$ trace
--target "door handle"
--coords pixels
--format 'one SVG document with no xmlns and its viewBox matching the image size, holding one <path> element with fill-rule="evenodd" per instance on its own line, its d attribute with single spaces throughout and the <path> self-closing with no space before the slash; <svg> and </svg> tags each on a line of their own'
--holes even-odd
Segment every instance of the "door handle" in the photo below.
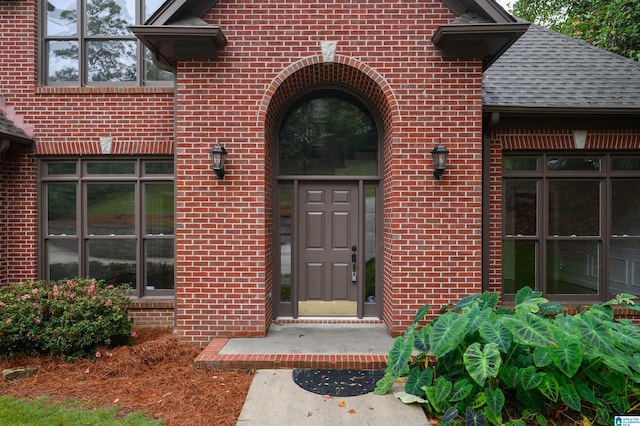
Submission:
<svg viewBox="0 0 640 426">
<path fill-rule="evenodd" d="M 352 254 L 351 258 L 352 264 L 352 268 L 351 281 L 354 283 L 358 282 L 357 281 L 356 262 L 357 264 L 357 253 L 356 255 L 357 248 L 354 244 L 351 249 L 353 253 Z"/>
</svg>

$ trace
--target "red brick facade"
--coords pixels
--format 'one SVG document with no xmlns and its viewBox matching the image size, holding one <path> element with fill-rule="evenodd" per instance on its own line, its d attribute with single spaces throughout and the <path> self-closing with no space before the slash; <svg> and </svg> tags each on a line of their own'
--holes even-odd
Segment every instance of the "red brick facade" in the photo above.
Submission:
<svg viewBox="0 0 640 426">
<path fill-rule="evenodd" d="M 176 87 L 80 88 L 44 87 L 38 86 L 37 0 L 0 1 L 0 91 L 6 102 L 33 127 L 35 153 L 15 149 L 5 156 L 0 196 L 2 243 L 2 283 L 38 277 L 37 160 L 59 156 L 102 155 L 100 137 L 110 137 L 113 142 L 110 156 L 175 155 L 176 172 L 176 294 L 175 301 L 138 303 L 131 312 L 139 324 L 172 325 L 187 339 L 201 346 L 216 336 L 263 336 L 274 318 L 274 260 L 274 131 L 283 109 L 293 94 L 310 85 L 329 84 L 346 86 L 361 92 L 375 109 L 383 125 L 383 296 L 382 319 L 392 333 L 402 333 L 424 302 L 436 308 L 482 289 L 482 61 L 444 58 L 430 40 L 438 26 L 452 22 L 455 16 L 441 1 L 366 0 L 329 2 L 304 0 L 280 2 L 221 1 L 203 19 L 220 27 L 229 40 L 215 61 L 179 61 Z M 570 131 L 494 133 L 491 143 L 491 205 L 490 288 L 500 289 L 501 149 L 537 148 L 573 148 Z M 587 147 L 638 148 L 638 133 L 588 134 Z M 433 180 L 430 150 L 441 139 L 451 153 L 443 180 Z M 229 152 L 225 180 L 216 180 L 208 154 L 218 139 Z M 338 42 L 332 62 L 322 59 L 322 41 Z"/>
</svg>

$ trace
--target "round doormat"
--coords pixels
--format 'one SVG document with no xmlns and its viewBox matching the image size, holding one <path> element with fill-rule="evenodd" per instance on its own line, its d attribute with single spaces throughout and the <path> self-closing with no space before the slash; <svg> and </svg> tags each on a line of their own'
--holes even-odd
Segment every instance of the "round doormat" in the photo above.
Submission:
<svg viewBox="0 0 640 426">
<path fill-rule="evenodd" d="M 294 382 L 304 389 L 317 394 L 333 396 L 351 396 L 362 395 L 373 391 L 377 383 L 384 375 L 384 370 L 327 370 L 305 369 L 294 369 L 292 374 Z"/>
</svg>

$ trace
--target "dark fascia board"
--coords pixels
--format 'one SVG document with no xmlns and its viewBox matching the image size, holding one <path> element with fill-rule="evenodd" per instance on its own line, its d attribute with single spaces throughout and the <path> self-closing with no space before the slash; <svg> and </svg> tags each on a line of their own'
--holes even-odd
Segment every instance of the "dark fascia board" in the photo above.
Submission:
<svg viewBox="0 0 640 426">
<path fill-rule="evenodd" d="M 483 108 L 483 120 L 489 128 L 521 129 L 528 128 L 547 128 L 551 129 L 566 128 L 574 128 L 607 129 L 615 128 L 622 129 L 640 129 L 640 108 L 572 108 L 552 107 L 548 108 L 542 107 L 484 107 Z"/>
<path fill-rule="evenodd" d="M 33 144 L 33 139 L 25 136 L 26 137 L 19 136 L 14 134 L 2 132 L 0 132 L 0 141 L 5 140 L 10 141 L 8 142 L 13 142 L 28 146 Z"/>
<path fill-rule="evenodd" d="M 145 25 L 166 25 L 171 23 L 191 16 L 202 17 L 216 4 L 218 3 L 218 0 L 166 0 L 160 7 L 145 23 Z"/>
<path fill-rule="evenodd" d="M 495 23 L 507 23 L 516 22 L 516 19 L 502 8 L 495 0 L 443 0 L 443 2 L 457 17 L 468 12 L 481 16 Z"/>
<path fill-rule="evenodd" d="M 226 44 L 227 39 L 218 26 L 210 25 L 201 26 L 181 25 L 142 25 L 129 27 L 133 32 L 154 55 L 156 64 L 164 69 L 175 72 L 178 59 L 216 59 L 218 49 Z"/>
<path fill-rule="evenodd" d="M 483 70 L 485 70 L 529 28 L 530 23 L 512 23 L 450 24 L 441 25 L 432 36 L 432 43 L 441 49 L 443 57 L 448 58 L 483 58 Z"/>
</svg>

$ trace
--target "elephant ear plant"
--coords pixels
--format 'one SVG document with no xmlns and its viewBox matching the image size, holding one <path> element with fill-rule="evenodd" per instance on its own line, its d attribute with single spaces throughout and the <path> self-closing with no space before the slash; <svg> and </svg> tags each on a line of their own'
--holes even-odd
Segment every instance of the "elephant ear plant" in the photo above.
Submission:
<svg viewBox="0 0 640 426">
<path fill-rule="evenodd" d="M 517 292 L 514 309 L 498 308 L 499 294 L 486 292 L 465 297 L 456 304 L 444 307 L 441 314 L 425 326 L 419 325 L 430 309 L 427 304 L 418 311 L 413 322 L 404 335 L 396 338 L 389 353 L 386 375 L 377 383 L 375 394 L 386 394 L 399 378 L 407 376 L 403 391 L 394 394 L 405 403 L 420 403 L 429 414 L 440 418 L 440 424 L 491 425 L 524 425 L 526 420 L 534 419 L 541 425 L 570 410 L 581 415 L 580 421 L 585 424 L 612 424 L 612 416 L 640 412 L 640 328 L 627 319 L 614 320 L 613 305 L 624 305 L 630 309 L 640 311 L 633 295 L 623 294 L 601 305 L 597 304 L 575 315 L 567 315 L 559 304 L 543 298 L 541 293 L 526 287 Z"/>
</svg>

